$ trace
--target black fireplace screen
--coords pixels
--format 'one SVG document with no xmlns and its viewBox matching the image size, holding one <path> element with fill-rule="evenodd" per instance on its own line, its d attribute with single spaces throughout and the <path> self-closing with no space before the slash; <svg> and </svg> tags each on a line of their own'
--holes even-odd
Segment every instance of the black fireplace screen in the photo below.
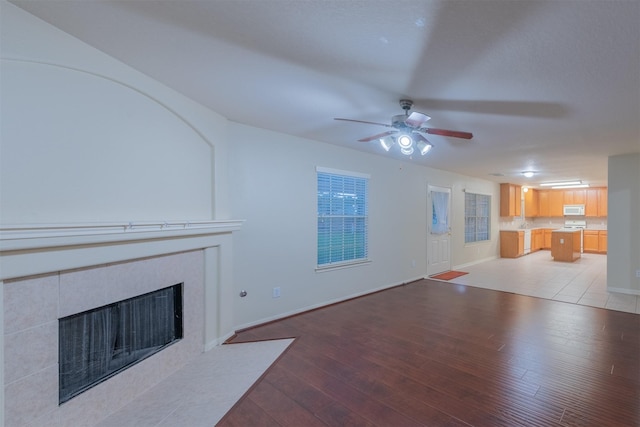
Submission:
<svg viewBox="0 0 640 427">
<path fill-rule="evenodd" d="M 81 313 L 59 319 L 59 403 L 61 404 L 121 371 L 168 346 L 183 337 L 182 314 L 182 296 L 183 284 L 178 284 L 173 286 Z"/>
</svg>

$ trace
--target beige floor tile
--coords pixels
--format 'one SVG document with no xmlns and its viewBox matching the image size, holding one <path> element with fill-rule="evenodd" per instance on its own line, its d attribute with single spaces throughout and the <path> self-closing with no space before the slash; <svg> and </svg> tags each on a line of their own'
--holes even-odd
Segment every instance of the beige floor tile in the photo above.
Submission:
<svg viewBox="0 0 640 427">
<path fill-rule="evenodd" d="M 581 258 L 573 263 L 562 263 L 553 261 L 548 251 L 539 251 L 516 259 L 500 258 L 464 268 L 469 274 L 453 280 L 453 283 L 515 293 L 581 305 L 604 308 L 640 314 L 640 297 L 610 292 L 606 289 L 606 255 L 592 254 L 583 254 Z"/>
</svg>

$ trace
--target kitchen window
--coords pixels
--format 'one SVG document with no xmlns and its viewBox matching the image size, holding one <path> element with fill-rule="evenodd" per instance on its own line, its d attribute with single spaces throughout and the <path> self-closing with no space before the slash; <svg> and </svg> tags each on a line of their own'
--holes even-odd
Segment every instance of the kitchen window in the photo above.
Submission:
<svg viewBox="0 0 640 427">
<path fill-rule="evenodd" d="M 490 219 L 491 196 L 466 192 L 465 195 L 465 243 L 488 241 L 490 234 Z"/>
<path fill-rule="evenodd" d="M 369 175 L 317 167 L 317 263 L 318 269 L 322 269 L 345 266 L 368 261 L 368 189 Z"/>
</svg>

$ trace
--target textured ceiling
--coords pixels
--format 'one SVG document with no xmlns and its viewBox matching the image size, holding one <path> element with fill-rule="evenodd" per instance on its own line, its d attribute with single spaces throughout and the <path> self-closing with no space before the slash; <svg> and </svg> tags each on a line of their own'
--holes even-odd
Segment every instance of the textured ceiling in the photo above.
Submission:
<svg viewBox="0 0 640 427">
<path fill-rule="evenodd" d="M 13 0 L 16 5 L 237 122 L 418 163 L 494 181 L 535 185 L 541 181 L 579 179 L 594 185 L 607 185 L 607 156 L 640 151 L 640 0 L 491 1 L 463 0 L 428 1 L 324 0 L 99 1 Z M 334 116 L 389 124 L 392 115 L 401 114 L 399 98 L 414 99 L 414 109 L 432 116 L 428 126 L 473 132 L 472 141 L 429 135 L 435 147 L 425 158 L 414 154 L 410 160 L 396 151 L 385 153 L 376 142 L 363 143 L 356 140 L 385 131 L 385 127 L 336 121 Z M 521 176 L 524 169 L 538 172 L 531 180 Z"/>
</svg>

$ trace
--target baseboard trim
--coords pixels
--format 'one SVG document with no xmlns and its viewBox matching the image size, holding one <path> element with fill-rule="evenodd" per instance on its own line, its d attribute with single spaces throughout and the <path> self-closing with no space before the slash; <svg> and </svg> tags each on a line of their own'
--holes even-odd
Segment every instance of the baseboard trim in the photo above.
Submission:
<svg viewBox="0 0 640 427">
<path fill-rule="evenodd" d="M 218 342 L 223 343 L 229 340 L 234 335 L 250 329 L 262 326 L 291 317 L 337 304 L 390 289 L 396 287 L 405 285 L 422 279 L 424 277 L 420 276 L 405 281 L 379 287 L 374 289 L 327 301 L 322 303 L 316 304 L 276 315 L 253 322 L 251 322 L 238 326 L 233 333 L 229 334 L 226 339 L 218 340 Z"/>
<path fill-rule="evenodd" d="M 607 286 L 607 291 L 612 292 L 630 295 L 633 295 L 640 296 L 640 290 L 636 290 L 625 288 L 611 287 Z"/>
</svg>

